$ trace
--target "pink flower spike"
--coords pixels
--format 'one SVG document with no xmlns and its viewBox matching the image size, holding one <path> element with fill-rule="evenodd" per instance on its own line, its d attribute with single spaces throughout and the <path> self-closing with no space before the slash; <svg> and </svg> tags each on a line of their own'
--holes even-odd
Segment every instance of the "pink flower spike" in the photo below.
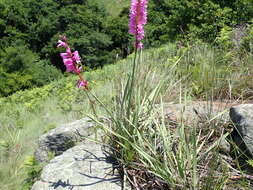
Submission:
<svg viewBox="0 0 253 190">
<path fill-rule="evenodd" d="M 77 87 L 79 88 L 83 87 L 87 88 L 88 84 L 88 82 L 86 80 L 82 81 L 78 80 L 77 83 Z"/>
<path fill-rule="evenodd" d="M 144 26 L 147 22 L 147 8 L 148 0 L 131 0 L 130 18 L 129 23 L 129 33 L 135 35 L 136 41 L 137 41 L 136 48 L 140 48 L 144 47 L 142 45 L 138 45 L 145 35 L 144 32 Z"/>
<path fill-rule="evenodd" d="M 81 63 L 81 59 L 79 55 L 78 51 L 74 51 L 72 54 L 72 52 L 68 44 L 67 45 L 67 40 L 66 36 L 63 36 L 58 42 L 57 48 L 58 47 L 64 47 L 66 50 L 66 52 L 62 53 L 60 53 L 61 58 L 62 57 L 65 67 L 66 65 L 66 69 L 68 72 L 72 72 L 77 75 L 78 75 L 80 79 L 77 81 L 76 86 L 79 88 L 84 87 L 84 90 L 89 90 L 88 85 L 88 81 L 84 80 L 83 76 L 80 73 L 82 69 Z"/>
<path fill-rule="evenodd" d="M 73 59 L 78 63 L 80 63 L 81 59 L 79 55 L 78 51 L 74 51 L 73 54 Z"/>
<path fill-rule="evenodd" d="M 62 47 L 67 48 L 68 47 L 67 43 L 62 41 L 63 40 L 58 40 L 58 44 L 57 47 Z"/>
</svg>

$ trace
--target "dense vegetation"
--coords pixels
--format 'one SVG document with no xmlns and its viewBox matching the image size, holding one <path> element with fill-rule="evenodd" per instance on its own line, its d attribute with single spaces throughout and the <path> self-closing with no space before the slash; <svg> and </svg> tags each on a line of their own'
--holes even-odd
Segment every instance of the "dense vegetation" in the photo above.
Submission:
<svg viewBox="0 0 253 190">
<path fill-rule="evenodd" d="M 60 35 L 65 34 L 69 37 L 70 46 L 75 49 L 79 50 L 85 66 L 92 69 L 115 62 L 116 58 L 125 57 L 132 52 L 131 39 L 128 33 L 128 16 L 129 12 L 128 7 L 129 2 L 126 0 L 107 2 L 84 0 L 69 0 L 65 1 L 57 0 L 47 0 L 43 1 L 33 0 L 0 0 L 0 72 L 1 74 L 0 95 L 5 96 L 9 95 L 19 90 L 23 90 L 28 88 L 45 85 L 54 79 L 62 77 L 61 71 L 66 71 L 59 56 L 60 49 L 56 49 L 56 43 Z M 149 23 L 146 28 L 146 33 L 145 44 L 146 48 L 156 46 L 173 41 L 179 41 L 179 45 L 185 45 L 192 41 L 201 40 L 205 42 L 215 42 L 217 45 L 217 38 L 221 30 L 231 27 L 245 26 L 250 23 L 250 19 L 253 18 L 253 8 L 251 0 L 220 1 L 212 0 L 196 1 L 185 0 L 181 1 L 173 0 L 163 0 L 159 1 L 151 0 L 149 4 Z"/>
<path fill-rule="evenodd" d="M 150 10 L 149 19 L 151 23 L 148 27 L 148 35 L 147 40 L 150 40 L 150 36 L 155 36 L 154 40 L 158 40 L 157 44 L 158 43 L 163 43 L 170 39 L 183 39 L 188 41 L 193 40 L 200 39 L 206 42 L 214 42 L 220 31 L 220 30 L 226 26 L 234 27 L 248 23 L 253 17 L 253 8 L 252 6 L 253 2 L 250 0 L 235 0 L 231 1 L 223 0 L 185 0 L 181 1 L 175 0 L 162 0 L 160 1 L 152 1 L 150 4 Z"/>
<path fill-rule="evenodd" d="M 56 49 L 56 44 L 60 35 L 64 34 L 68 36 L 70 44 L 73 48 L 78 49 L 84 61 L 84 65 L 89 68 L 94 68 L 111 63 L 115 60 L 115 54 L 112 50 L 116 49 L 113 45 L 113 40 L 109 30 L 107 30 L 106 25 L 107 21 L 110 16 L 104 7 L 100 4 L 90 1 L 82 1 L 72 0 L 68 1 L 48 0 L 44 1 L 28 0 L 21 1 L 15 0 L 2 0 L 0 3 L 0 32 L 1 36 L 0 41 L 0 69 L 1 77 L 0 92 L 1 96 L 5 96 L 17 91 L 32 87 L 41 86 L 53 80 L 62 76 L 61 71 L 66 71 L 59 56 L 60 49 Z"/>
</svg>

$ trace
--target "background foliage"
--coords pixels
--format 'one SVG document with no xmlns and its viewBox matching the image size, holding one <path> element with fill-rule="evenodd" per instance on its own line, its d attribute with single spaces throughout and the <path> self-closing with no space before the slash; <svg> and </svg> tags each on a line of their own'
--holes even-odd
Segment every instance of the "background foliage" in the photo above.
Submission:
<svg viewBox="0 0 253 190">
<path fill-rule="evenodd" d="M 128 33 L 128 28 L 129 0 L 98 1 L 82 0 L 46 0 L 42 1 L 36 0 L 0 0 L 0 74 L 1 72 L 0 96 L 7 96 L 17 91 L 33 87 L 45 85 L 54 79 L 62 76 L 61 71 L 66 71 L 59 55 L 60 49 L 56 49 L 56 43 L 60 35 L 65 34 L 68 36 L 71 47 L 80 51 L 81 56 L 86 67 L 93 69 L 112 63 L 119 58 L 125 57 L 133 51 L 132 46 L 132 38 Z M 179 45 L 185 45 L 193 41 L 199 40 L 219 44 L 217 38 L 222 30 L 228 27 L 232 28 L 244 25 L 250 24 L 250 19 L 253 18 L 253 8 L 251 0 L 220 1 L 214 0 L 162 0 L 160 1 L 150 0 L 149 7 L 149 22 L 146 28 L 145 48 L 156 46 L 173 41 L 178 41 Z M 249 45 L 245 39 L 245 47 L 249 50 Z"/>
</svg>

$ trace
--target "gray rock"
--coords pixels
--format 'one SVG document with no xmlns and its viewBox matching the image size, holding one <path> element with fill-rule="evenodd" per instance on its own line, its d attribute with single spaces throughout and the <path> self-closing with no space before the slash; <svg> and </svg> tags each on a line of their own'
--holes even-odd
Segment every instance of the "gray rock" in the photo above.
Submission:
<svg viewBox="0 0 253 190">
<path fill-rule="evenodd" d="M 231 119 L 235 125 L 235 130 L 234 136 L 233 138 L 236 144 L 241 148 L 245 147 L 245 145 L 250 154 L 253 155 L 253 104 L 242 104 L 240 105 L 231 107 L 229 115 L 230 114 Z"/>
<path fill-rule="evenodd" d="M 196 101 L 192 101 L 194 102 L 190 102 L 183 104 L 164 104 L 164 110 L 165 116 L 171 120 L 178 121 L 179 121 L 183 120 L 185 123 L 190 124 L 194 123 L 196 121 L 201 121 L 199 120 L 206 121 L 212 119 L 218 119 L 222 122 L 226 122 L 230 120 L 229 118 L 228 109 L 232 105 L 228 103 L 218 102 L 214 102 Z"/>
<path fill-rule="evenodd" d="M 56 157 L 49 162 L 49 164 L 44 167 L 41 175 L 41 179 L 34 184 L 31 190 L 95 190 L 121 190 L 121 181 L 119 175 L 112 175 L 113 167 L 112 161 L 102 153 L 101 146 L 93 142 L 88 141 L 84 144 L 78 145 L 64 152 L 63 154 Z"/>
<path fill-rule="evenodd" d="M 50 154 L 56 156 L 61 154 L 68 149 L 74 146 L 77 141 L 79 141 L 81 136 L 88 136 L 95 132 L 93 130 L 95 125 L 90 118 L 84 118 L 68 124 L 66 124 L 62 125 L 54 129 L 43 135 L 39 138 L 37 151 L 36 149 L 35 154 L 35 158 L 40 162 L 44 162 L 49 160 L 50 158 Z"/>
<path fill-rule="evenodd" d="M 224 153 L 229 154 L 231 150 L 231 146 L 229 142 L 224 138 L 223 137 L 220 141 L 219 146 L 220 151 L 222 151 Z"/>
</svg>

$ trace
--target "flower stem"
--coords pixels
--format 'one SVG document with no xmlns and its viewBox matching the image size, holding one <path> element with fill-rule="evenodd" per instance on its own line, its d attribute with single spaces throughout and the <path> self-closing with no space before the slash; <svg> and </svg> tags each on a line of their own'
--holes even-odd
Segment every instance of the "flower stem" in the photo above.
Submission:
<svg viewBox="0 0 253 190">
<path fill-rule="evenodd" d="M 128 102 L 127 114 L 128 118 L 130 114 L 131 103 L 133 91 L 135 83 L 134 82 L 135 78 L 135 74 L 136 70 L 137 60 L 138 49 L 136 46 L 135 50 L 134 61 L 133 60 L 132 72 L 130 77 L 131 77 L 130 79 L 131 83 L 130 81 L 130 86 L 127 92 L 128 94 L 128 99 L 129 97 Z M 136 45 L 137 43 L 137 38 L 136 40 Z"/>
</svg>

